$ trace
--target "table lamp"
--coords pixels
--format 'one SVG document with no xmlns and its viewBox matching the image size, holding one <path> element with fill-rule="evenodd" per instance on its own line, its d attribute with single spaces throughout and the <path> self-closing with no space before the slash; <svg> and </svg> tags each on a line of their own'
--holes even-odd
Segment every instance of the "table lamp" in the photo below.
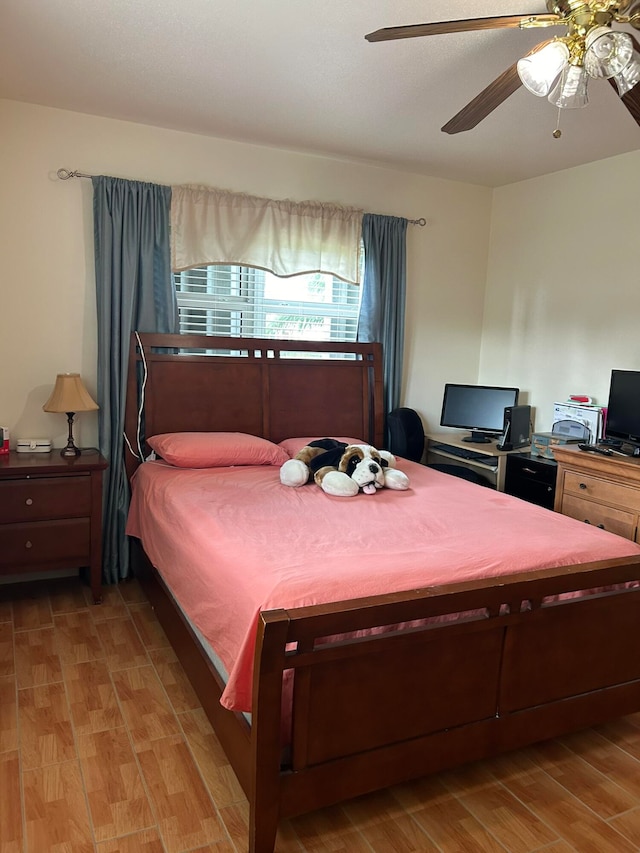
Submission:
<svg viewBox="0 0 640 853">
<path fill-rule="evenodd" d="M 52 394 L 43 407 L 44 411 L 54 413 L 66 413 L 68 421 L 68 441 L 66 447 L 61 450 L 61 456 L 66 457 L 74 457 L 80 455 L 81 451 L 75 444 L 73 438 L 73 421 L 75 413 L 82 411 L 91 411 L 99 408 L 86 389 L 78 373 L 57 374 L 55 385 Z"/>
</svg>

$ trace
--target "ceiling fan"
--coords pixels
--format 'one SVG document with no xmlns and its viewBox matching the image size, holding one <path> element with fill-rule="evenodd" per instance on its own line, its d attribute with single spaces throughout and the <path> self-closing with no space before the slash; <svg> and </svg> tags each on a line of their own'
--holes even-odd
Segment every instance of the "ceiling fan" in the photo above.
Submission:
<svg viewBox="0 0 640 853">
<path fill-rule="evenodd" d="M 560 26 L 566 28 L 565 34 L 543 42 L 507 69 L 440 129 L 451 134 L 473 129 L 522 85 L 538 97 L 545 97 L 559 109 L 581 107 L 588 103 L 587 86 L 590 78 L 607 78 L 634 120 L 640 125 L 640 67 L 640 43 L 626 31 L 612 29 L 612 23 L 627 24 L 640 31 L 640 0 L 546 0 L 547 14 L 514 15 L 440 22 L 384 28 L 365 35 L 366 40 L 372 42 L 482 30 L 506 28 L 530 29 Z M 562 135 L 557 127 L 553 136 Z"/>
</svg>

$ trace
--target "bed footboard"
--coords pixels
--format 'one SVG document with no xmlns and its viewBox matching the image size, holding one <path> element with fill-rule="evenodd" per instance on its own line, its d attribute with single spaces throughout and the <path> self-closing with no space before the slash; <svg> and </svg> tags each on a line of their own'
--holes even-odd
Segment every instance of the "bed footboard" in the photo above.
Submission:
<svg viewBox="0 0 640 853">
<path fill-rule="evenodd" d="M 466 584 L 325 606 L 262 614 L 255 668 L 252 737 L 251 852 L 272 853 L 278 819 L 299 814 L 413 778 L 493 755 L 640 710 L 640 634 L 636 629 L 640 615 L 640 589 L 630 588 L 573 597 L 567 595 L 639 579 L 640 558 L 561 569 L 561 575 L 546 571 L 506 578 L 498 585 Z M 292 669 L 290 759 L 281 767 L 280 742 L 283 671 Z M 352 633 L 382 627 L 387 630 L 362 637 Z M 454 620 L 438 622 L 438 617 L 463 613 Z"/>
</svg>

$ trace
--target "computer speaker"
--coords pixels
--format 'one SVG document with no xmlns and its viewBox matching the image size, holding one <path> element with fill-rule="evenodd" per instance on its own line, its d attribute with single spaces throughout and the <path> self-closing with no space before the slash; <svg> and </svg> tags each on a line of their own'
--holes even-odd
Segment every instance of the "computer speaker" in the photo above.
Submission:
<svg viewBox="0 0 640 853">
<path fill-rule="evenodd" d="M 505 407 L 504 413 L 503 432 L 501 438 L 496 446 L 498 450 L 508 451 L 520 448 L 530 444 L 531 434 L 531 407 L 528 405 L 518 405 L 514 406 Z"/>
</svg>

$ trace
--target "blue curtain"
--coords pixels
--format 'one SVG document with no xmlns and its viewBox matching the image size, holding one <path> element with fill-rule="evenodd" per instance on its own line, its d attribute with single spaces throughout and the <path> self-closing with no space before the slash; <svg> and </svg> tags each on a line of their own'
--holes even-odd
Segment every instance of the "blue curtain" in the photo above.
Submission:
<svg viewBox="0 0 640 853">
<path fill-rule="evenodd" d="M 406 241 L 407 219 L 373 214 L 364 214 L 362 228 L 365 262 L 361 307 L 358 325 L 358 340 L 364 342 L 379 341 L 383 348 L 383 367 L 385 415 L 397 407 L 400 402 L 403 362 L 406 291 Z"/>
<path fill-rule="evenodd" d="M 124 418 L 130 337 L 133 331 L 173 333 L 178 331 L 178 316 L 175 290 L 171 273 L 169 236 L 171 187 L 100 176 L 92 178 L 94 195 L 93 202 L 98 335 L 98 358 L 99 448 L 109 463 L 106 475 L 103 512 L 103 579 L 105 583 L 115 583 L 129 575 L 129 553 L 125 530 L 130 497 L 124 464 L 123 445 Z"/>
</svg>

